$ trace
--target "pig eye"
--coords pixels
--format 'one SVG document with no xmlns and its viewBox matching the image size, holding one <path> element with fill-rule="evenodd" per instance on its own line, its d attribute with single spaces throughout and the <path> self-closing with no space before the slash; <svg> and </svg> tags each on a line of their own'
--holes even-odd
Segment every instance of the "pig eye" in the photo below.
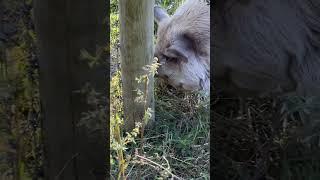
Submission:
<svg viewBox="0 0 320 180">
<path fill-rule="evenodd" d="M 167 62 L 176 63 L 178 62 L 178 59 L 174 57 L 170 57 L 163 55 Z"/>
<path fill-rule="evenodd" d="M 178 59 L 176 58 L 172 58 L 168 57 L 167 60 L 168 61 L 173 63 L 177 63 L 178 61 Z"/>
</svg>

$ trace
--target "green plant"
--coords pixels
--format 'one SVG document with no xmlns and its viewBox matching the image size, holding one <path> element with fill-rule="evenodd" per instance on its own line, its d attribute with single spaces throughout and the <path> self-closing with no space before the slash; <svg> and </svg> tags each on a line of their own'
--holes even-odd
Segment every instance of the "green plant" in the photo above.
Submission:
<svg viewBox="0 0 320 180">
<path fill-rule="evenodd" d="M 110 135 L 111 145 L 110 143 L 111 152 L 115 153 L 111 153 L 110 162 L 112 166 L 118 164 L 118 179 L 126 177 L 125 172 L 129 162 L 131 158 L 129 155 L 125 157 L 124 153 L 127 148 L 126 146 L 130 143 L 135 143 L 135 138 L 139 134 L 139 130 L 142 124 L 137 124 L 135 129 L 131 133 L 127 133 L 126 136 L 123 136 L 122 128 L 123 122 L 123 106 L 121 98 L 122 94 L 121 87 L 121 75 L 119 71 L 118 71 L 111 81 L 111 101 L 112 103 L 110 107 Z"/>
<path fill-rule="evenodd" d="M 6 12 L 3 17 L 12 33 L 11 35 L 7 37 L 6 42 L 0 46 L 6 53 L 2 54 L 0 51 L 1 61 L 5 63 L 6 95 L 1 97 L 0 102 L 0 113 L 1 121 L 0 123 L 1 143 L 6 150 L 0 152 L 0 172 L 1 176 L 0 179 L 9 177 L 25 179 L 32 178 L 41 179 L 42 163 L 41 132 L 40 134 L 40 107 L 37 63 L 35 41 L 36 43 L 36 37 L 33 29 L 30 8 L 31 0 L 23 1 L 12 0 L 12 1 L 6 0 L 0 3 Z M 2 166 L 4 162 L 7 166 Z M 22 8 L 26 11 L 21 11 Z"/>
</svg>

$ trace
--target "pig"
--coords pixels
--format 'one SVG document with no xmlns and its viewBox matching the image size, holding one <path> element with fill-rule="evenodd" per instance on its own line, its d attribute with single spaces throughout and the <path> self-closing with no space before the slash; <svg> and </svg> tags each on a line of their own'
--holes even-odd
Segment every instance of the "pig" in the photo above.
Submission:
<svg viewBox="0 0 320 180">
<path fill-rule="evenodd" d="M 212 22 L 213 32 L 213 61 L 211 64 L 213 68 L 212 74 L 214 87 L 218 90 L 225 91 L 238 96 L 254 97 L 269 96 L 285 96 L 289 95 L 300 96 L 320 96 L 320 0 L 217 0 L 213 6 L 213 18 Z"/>
<path fill-rule="evenodd" d="M 206 1 L 202 0 L 188 0 L 180 6 L 172 16 L 169 16 L 167 12 L 159 6 L 155 6 L 154 11 L 155 21 L 158 25 L 157 38 L 157 42 L 155 46 L 155 55 L 158 59 L 160 66 L 158 70 L 158 77 L 166 80 L 173 87 L 187 91 L 203 91 L 208 94 L 210 89 L 210 7 Z"/>
</svg>

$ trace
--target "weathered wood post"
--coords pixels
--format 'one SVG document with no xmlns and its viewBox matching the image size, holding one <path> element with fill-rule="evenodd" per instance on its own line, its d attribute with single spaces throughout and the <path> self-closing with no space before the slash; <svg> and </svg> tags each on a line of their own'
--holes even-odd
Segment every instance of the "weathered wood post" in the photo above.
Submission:
<svg viewBox="0 0 320 180">
<path fill-rule="evenodd" d="M 143 83 L 137 83 L 136 78 L 146 73 L 142 68 L 147 65 L 152 64 L 154 55 L 153 51 L 154 15 L 154 0 L 119 0 L 120 12 L 120 42 L 121 64 L 121 68 L 123 87 L 123 100 L 124 104 L 125 126 L 127 130 L 134 128 L 136 122 L 141 122 L 145 113 L 145 108 L 143 104 L 135 101 L 137 94 L 136 90 L 139 89 L 144 92 L 145 88 Z M 149 80 L 147 88 L 147 107 L 154 109 L 154 90 L 153 92 L 154 82 L 153 77 L 149 76 Z"/>
<path fill-rule="evenodd" d="M 90 135 L 86 128 L 79 127 L 78 123 L 82 116 L 82 113 L 89 111 L 90 107 L 87 103 L 85 96 L 76 92 L 84 87 L 85 83 L 90 83 L 93 88 L 99 93 L 105 95 L 109 93 L 107 65 L 101 63 L 93 67 L 89 67 L 87 61 L 80 59 L 80 52 L 83 48 L 91 54 L 95 54 L 97 47 L 107 46 L 109 35 L 107 31 L 107 24 L 104 20 L 109 19 L 107 12 L 109 1 L 93 0 L 35 0 L 34 5 L 34 14 L 38 43 L 40 51 L 40 60 L 39 64 L 40 68 L 40 96 L 44 114 L 43 127 L 45 158 L 44 164 L 45 168 L 45 179 L 50 180 L 78 180 L 105 179 L 107 172 L 106 166 L 109 161 L 107 152 L 108 136 L 105 129 Z M 102 59 L 107 58 L 103 54 Z M 103 123 L 106 126 L 108 122 Z"/>
</svg>

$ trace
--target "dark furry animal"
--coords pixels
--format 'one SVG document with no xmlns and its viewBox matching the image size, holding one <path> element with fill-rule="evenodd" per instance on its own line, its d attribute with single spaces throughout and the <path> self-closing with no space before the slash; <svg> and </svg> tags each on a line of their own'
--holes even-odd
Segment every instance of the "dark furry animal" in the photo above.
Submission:
<svg viewBox="0 0 320 180">
<path fill-rule="evenodd" d="M 218 0 L 213 2 L 213 7 L 212 34 L 213 58 L 211 65 L 214 87 L 218 89 L 222 89 L 237 95 L 250 96 L 277 95 L 283 95 L 290 94 L 302 96 L 320 96 L 320 0 Z"/>
</svg>

